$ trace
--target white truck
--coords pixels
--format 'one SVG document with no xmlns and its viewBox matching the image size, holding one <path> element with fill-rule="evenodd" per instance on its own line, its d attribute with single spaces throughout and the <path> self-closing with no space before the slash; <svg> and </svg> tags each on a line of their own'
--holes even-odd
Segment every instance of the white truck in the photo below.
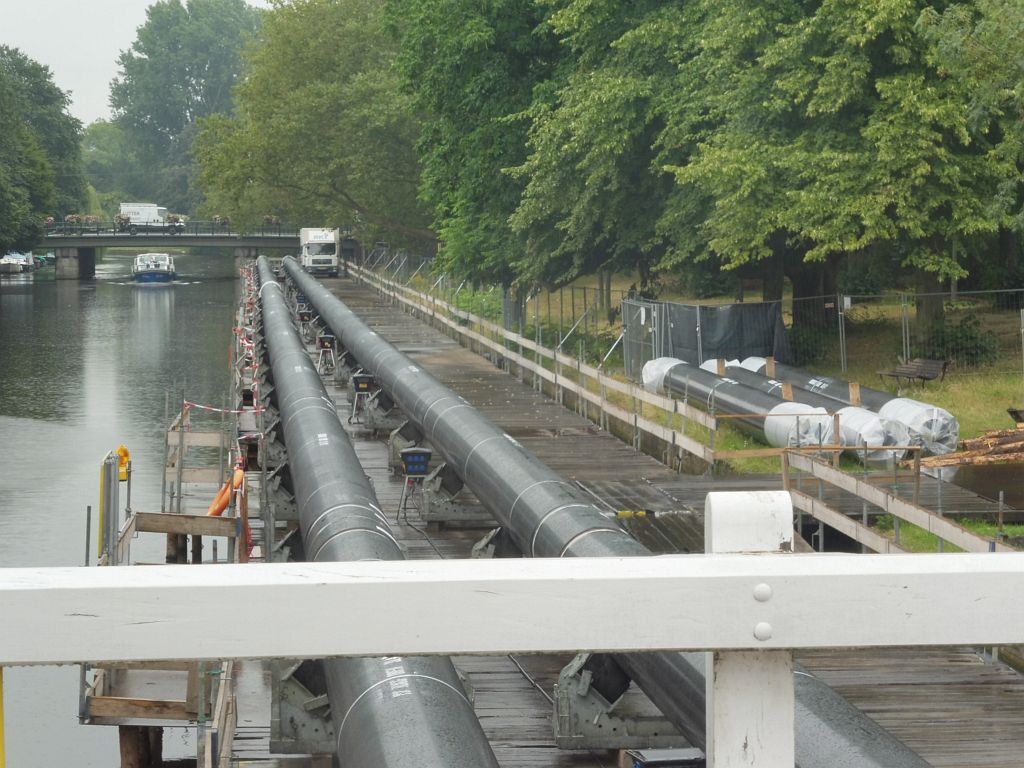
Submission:
<svg viewBox="0 0 1024 768">
<path fill-rule="evenodd" d="M 119 209 L 119 213 L 115 220 L 116 231 L 127 232 L 132 235 L 142 232 L 164 232 L 170 234 L 177 234 L 184 230 L 185 224 L 174 214 L 169 215 L 166 208 L 152 203 L 132 202 L 127 203 L 122 202 Z"/>
<path fill-rule="evenodd" d="M 339 229 L 319 228 L 301 228 L 299 232 L 300 246 L 300 255 L 299 262 L 301 267 L 310 274 L 337 277 L 339 273 L 339 258 L 341 237 Z"/>
</svg>

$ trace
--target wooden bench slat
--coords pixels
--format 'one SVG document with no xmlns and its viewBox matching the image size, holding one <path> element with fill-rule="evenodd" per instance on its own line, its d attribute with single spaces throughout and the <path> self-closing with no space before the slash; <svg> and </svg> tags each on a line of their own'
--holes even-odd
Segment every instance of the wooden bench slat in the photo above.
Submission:
<svg viewBox="0 0 1024 768">
<path fill-rule="evenodd" d="M 918 379 L 923 383 L 937 378 L 943 380 L 950 361 L 916 358 L 910 362 L 901 364 L 889 370 L 876 371 L 882 380 L 886 377 L 895 378 L 898 383 L 901 378 L 906 378 L 909 384 L 913 379 Z"/>
</svg>

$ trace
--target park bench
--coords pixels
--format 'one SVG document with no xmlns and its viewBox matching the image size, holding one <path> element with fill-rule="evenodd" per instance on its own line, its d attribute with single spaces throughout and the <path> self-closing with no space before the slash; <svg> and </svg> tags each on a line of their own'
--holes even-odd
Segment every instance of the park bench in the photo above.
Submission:
<svg viewBox="0 0 1024 768">
<path fill-rule="evenodd" d="M 896 378 L 897 386 L 904 377 L 909 385 L 914 379 L 919 380 L 922 384 L 926 381 L 937 379 L 943 380 L 949 364 L 948 360 L 916 358 L 908 362 L 903 363 L 889 370 L 881 370 L 877 372 L 883 382 L 886 377 Z"/>
</svg>

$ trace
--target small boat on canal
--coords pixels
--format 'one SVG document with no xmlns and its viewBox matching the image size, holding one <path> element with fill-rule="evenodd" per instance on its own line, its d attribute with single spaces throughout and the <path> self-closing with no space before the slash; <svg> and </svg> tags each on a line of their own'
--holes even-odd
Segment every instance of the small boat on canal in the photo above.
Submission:
<svg viewBox="0 0 1024 768">
<path fill-rule="evenodd" d="M 135 282 L 142 283 L 171 283 L 176 277 L 174 261 L 173 257 L 166 253 L 143 253 L 136 256 L 132 266 L 132 275 Z"/>
</svg>

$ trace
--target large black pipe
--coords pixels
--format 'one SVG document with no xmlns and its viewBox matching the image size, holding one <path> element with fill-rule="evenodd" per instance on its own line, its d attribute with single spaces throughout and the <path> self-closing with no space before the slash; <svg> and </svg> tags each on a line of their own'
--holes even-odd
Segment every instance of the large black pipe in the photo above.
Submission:
<svg viewBox="0 0 1024 768">
<path fill-rule="evenodd" d="M 342 344 L 374 378 L 510 534 L 524 554 L 542 557 L 587 556 L 643 556 L 652 554 L 606 516 L 575 486 L 564 481 L 502 430 L 365 325 L 351 310 L 299 267 L 293 258 L 284 258 L 285 271 Z M 928 768 L 926 762 L 816 678 L 801 670 L 796 676 L 796 756 L 800 768 Z M 694 745 L 705 744 L 705 708 L 704 653 L 663 653 L 615 656 L 637 684 Z"/>
<path fill-rule="evenodd" d="M 312 561 L 398 560 L 404 557 L 318 374 L 294 326 L 280 286 L 275 280 L 264 256 L 258 259 L 263 332 L 274 379 L 276 403 L 281 417 L 305 552 Z M 329 701 L 337 739 L 337 762 L 347 768 L 406 768 L 424 766 L 439 768 L 497 768 L 498 764 L 449 658 L 431 656 L 339 659 L 324 662 Z"/>
<path fill-rule="evenodd" d="M 727 422 L 746 429 L 775 447 L 801 446 L 830 444 L 834 442 L 834 422 L 827 409 L 807 404 L 787 402 L 778 395 L 749 386 L 733 378 L 722 377 L 674 358 L 658 358 L 643 365 L 644 386 L 656 392 L 664 392 L 687 400 L 719 415 L 737 416 Z"/>
</svg>

